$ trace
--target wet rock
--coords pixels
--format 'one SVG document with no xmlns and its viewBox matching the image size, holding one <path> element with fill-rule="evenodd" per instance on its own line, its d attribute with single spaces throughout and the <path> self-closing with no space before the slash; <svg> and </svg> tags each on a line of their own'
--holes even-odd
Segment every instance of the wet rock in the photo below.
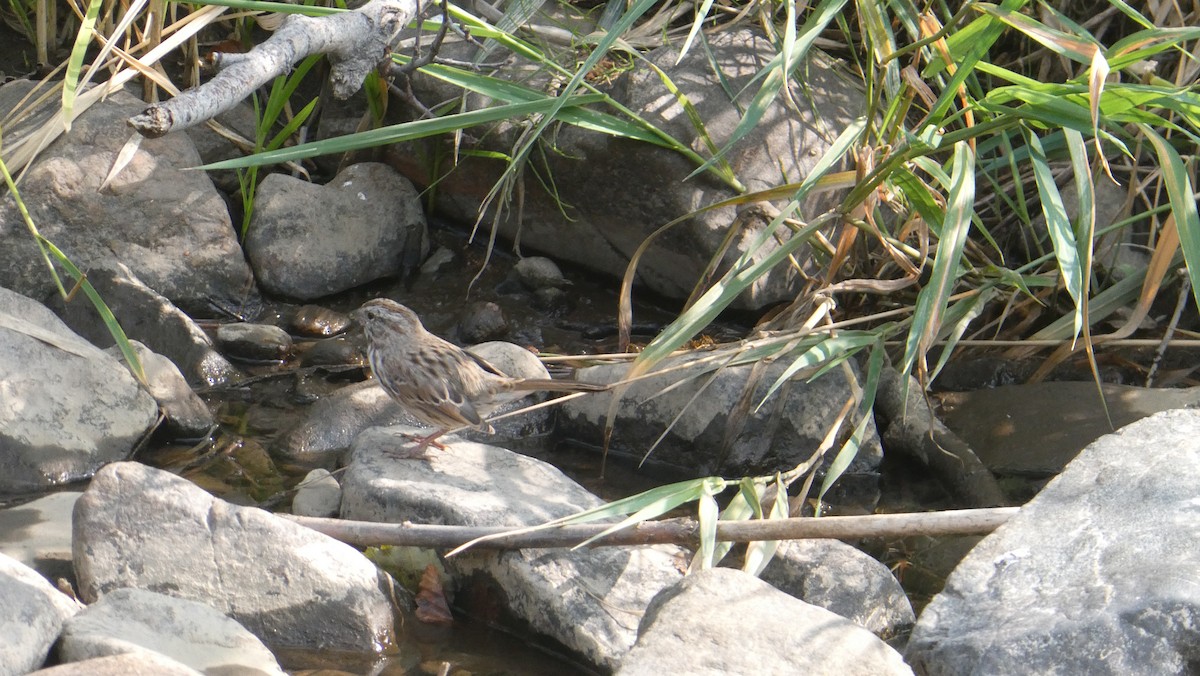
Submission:
<svg viewBox="0 0 1200 676">
<path fill-rule="evenodd" d="M 760 407 L 755 408 L 789 364 L 779 359 L 767 367 L 756 382 L 745 421 L 726 448 L 727 430 L 743 399 L 753 368 L 750 364 L 724 368 L 710 381 L 703 365 L 689 365 L 632 384 L 622 400 L 612 438 L 612 448 L 641 459 L 651 443 L 676 422 L 648 459 L 676 468 L 691 476 L 722 475 L 759 475 L 788 470 L 807 460 L 818 448 L 851 392 L 844 375 L 836 369 L 809 383 L 806 375 L 792 377 Z M 872 421 L 858 454 L 834 489 L 839 495 L 830 501 L 872 506 L 878 495 L 878 470 L 882 452 Z M 558 417 L 558 432 L 580 439 L 602 439 L 611 395 L 577 397 L 561 405 Z M 629 367 L 623 364 L 587 367 L 576 374 L 580 381 L 610 384 L 623 378 Z M 696 359 L 684 356 L 667 359 L 656 371 L 674 367 Z M 703 386 L 703 396 L 696 395 Z"/>
<path fill-rule="evenodd" d="M 218 344 L 224 352 L 234 358 L 249 361 L 282 361 L 291 353 L 293 343 L 289 334 L 279 327 L 262 324 L 224 324 L 217 329 L 216 338 Z"/>
<path fill-rule="evenodd" d="M 499 235 L 522 244 L 617 278 L 625 273 L 631 256 L 653 231 L 671 220 L 740 193 L 709 172 L 688 179 L 698 165 L 680 154 L 658 146 L 566 125 L 555 133 L 555 145 L 561 152 L 546 155 L 547 169 L 554 177 L 553 192 L 536 185 L 524 191 L 521 207 L 501 216 Z M 853 77 L 842 76 L 840 65 L 814 51 L 807 62 L 798 66 L 805 75 L 801 104 L 793 107 L 783 96 L 771 104 L 751 132 L 734 145 L 725 157 L 748 191 L 775 187 L 783 177 L 806 177 L 842 131 L 864 114 L 864 96 Z M 714 33 L 703 49 L 692 48 L 680 63 L 677 44 L 648 53 L 645 58 L 666 73 L 695 107 L 717 145 L 725 144 L 742 118 L 744 101 L 731 101 L 728 91 L 754 90 L 753 82 L 777 55 L 777 46 L 759 31 L 749 27 Z M 653 242 L 639 262 L 638 281 L 643 286 L 668 297 L 686 298 L 724 242 L 739 209 L 728 206 L 698 213 Z M 454 220 L 476 222 L 481 193 L 498 180 L 504 167 L 486 158 L 463 158 L 449 174 L 433 176 L 421 158 L 430 156 L 440 139 L 389 146 L 389 161 L 420 185 L 437 184 L 439 210 Z M 704 142 L 655 69 L 639 63 L 605 89 L 611 96 L 686 145 L 697 147 Z M 783 264 L 754 284 L 737 302 L 746 309 L 794 299 L 805 277 Z M 753 217 L 723 259 L 722 271 L 745 253 L 756 263 L 777 250 L 773 243 L 749 255 L 746 250 L 770 219 Z M 504 121 L 479 134 L 477 149 L 509 152 L 524 128 L 518 121 Z M 423 101 L 442 101 L 462 94 L 450 85 L 417 73 L 413 78 L 414 94 Z M 842 195 L 832 192 L 807 197 L 799 212 L 818 215 L 837 205 Z M 551 76 L 512 66 L 503 75 L 537 88 Z M 475 57 L 474 48 L 445 44 L 441 55 L 469 60 Z M 551 14 L 533 19 L 555 25 L 589 21 L 575 14 L 565 17 Z M 467 96 L 465 108 L 474 109 L 493 103 L 480 96 Z M 794 257 L 808 266 L 808 248 L 802 247 Z M 714 65 L 723 77 L 713 76 Z"/>
<path fill-rule="evenodd" d="M 38 573 L 7 556 L 0 554 L 0 634 L 4 639 L 0 644 L 0 674 L 24 674 L 38 668 L 43 664 L 65 621 L 80 610 L 81 605 L 57 590 Z"/>
<path fill-rule="evenodd" d="M 184 479 L 134 463 L 115 463 L 99 471 L 75 508 L 74 560 L 81 597 L 91 603 L 122 587 L 134 587 L 201 602 L 229 615 L 260 638 L 279 646 L 311 647 L 372 653 L 391 643 L 393 635 L 389 579 L 355 549 L 256 508 L 235 506 L 215 498 Z"/>
<path fill-rule="evenodd" d="M 718 568 L 693 573 L 656 597 L 640 623 L 637 643 L 621 663 L 617 676 L 638 676 L 656 674 L 798 674 L 883 676 L 890 674 L 913 674 L 900 655 L 865 629 L 824 609 L 796 599 L 741 571 Z"/>
<path fill-rule="evenodd" d="M 884 639 L 888 639 L 911 629 L 916 619 L 911 605 L 899 583 L 886 566 L 855 548 L 837 540 L 792 540 L 779 543 L 775 556 L 760 575 L 762 580 L 806 603 L 820 607 L 852 621 Z"/>
<path fill-rule="evenodd" d="M 602 502 L 551 465 L 493 446 L 460 441 L 447 441 L 447 448 L 420 459 L 400 459 L 385 453 L 399 443 L 406 428 L 377 428 L 363 433 L 356 441 L 343 482 L 342 517 L 353 519 L 480 526 L 530 526 L 596 506 Z M 469 551 L 446 560 L 447 569 L 460 580 L 487 580 L 507 610 L 603 669 L 611 669 L 633 643 L 638 618 L 656 592 L 680 579 L 685 551 L 673 545 L 584 549 L 531 549 L 502 552 Z"/>
<path fill-rule="evenodd" d="M 47 579 L 72 578 L 72 511 L 80 492 L 64 491 L 51 494 L 28 503 L 0 510 L 0 552 L 39 572 Z"/>
<path fill-rule="evenodd" d="M 301 366 L 307 367 L 316 366 L 342 366 L 351 365 L 364 366 L 366 362 L 359 345 L 344 338 L 337 338 L 314 342 L 302 354 L 300 360 Z"/>
<path fill-rule="evenodd" d="M 176 364 L 190 383 L 211 386 L 229 382 L 241 377 L 238 369 L 216 351 L 207 334 L 186 314 L 172 302 L 143 283 L 125 266 L 119 263 L 111 266 L 94 268 L 88 271 L 88 278 L 119 322 L 128 338 L 139 341 Z M 98 346 L 107 347 L 114 344 L 114 338 L 92 305 L 77 298 L 74 302 L 64 304 L 56 295 L 49 304 L 71 328 Z"/>
<path fill-rule="evenodd" d="M 927 674 L 1010 673 L 1017 664 L 1023 673 L 1129 674 L 1189 674 L 1195 672 L 1195 648 L 1200 642 L 1195 619 L 1200 613 L 1200 588 L 1190 582 L 1200 578 L 1200 562 L 1195 545 L 1200 538 L 1200 516 L 1195 508 L 1200 469 L 1200 413 L 1193 410 L 1174 410 L 1151 416 L 1093 442 L 1012 519 L 973 548 L 919 618 L 905 653 L 916 671 Z"/>
<path fill-rule="evenodd" d="M 420 266 L 420 275 L 427 277 L 434 277 L 438 274 L 455 260 L 455 255 L 451 250 L 445 247 L 439 246 L 433 252 L 424 263 Z"/>
<path fill-rule="evenodd" d="M 323 517 L 332 517 L 337 515 L 340 506 L 341 496 L 341 488 L 337 481 L 327 469 L 314 469 L 308 473 L 302 481 L 297 485 L 292 504 L 292 513 L 300 516 Z"/>
<path fill-rule="evenodd" d="M 509 326 L 502 310 L 496 303 L 488 302 L 478 302 L 471 305 L 467 310 L 459 325 L 459 334 L 466 343 L 479 343 L 503 338 L 507 334 Z"/>
<path fill-rule="evenodd" d="M 560 288 L 570 284 L 557 264 L 549 258 L 538 256 L 531 256 L 520 259 L 514 267 L 514 271 L 520 281 L 528 290 L 535 291 L 546 288 Z"/>
<path fill-rule="evenodd" d="M 140 589 L 116 589 L 68 620 L 63 628 L 59 648 L 60 658 L 71 662 L 131 652 L 160 654 L 199 671 L 227 673 L 231 671 L 259 674 L 284 674 L 273 656 L 260 640 L 235 621 L 205 604 Z"/>
<path fill-rule="evenodd" d="M 292 321 L 292 329 L 303 336 L 328 337 L 342 333 L 348 329 L 351 324 L 351 320 L 348 314 L 336 311 L 317 305 L 305 305 L 297 309 Z"/>
<path fill-rule="evenodd" d="M 369 427 L 401 423 L 416 424 L 415 419 L 405 413 L 375 381 L 371 381 L 350 385 L 321 398 L 309 408 L 303 421 L 281 436 L 273 450 L 277 454 L 302 462 L 319 461 L 333 455 L 339 454 L 349 447 L 358 434 Z"/>
<path fill-rule="evenodd" d="M 188 385 L 179 369 L 169 359 L 152 351 L 140 342 L 131 340 L 130 344 L 138 356 L 147 380 L 149 394 L 153 396 L 165 418 L 164 423 L 167 432 L 174 438 L 193 439 L 206 435 L 214 425 L 214 418 L 207 405 Z M 116 358 L 120 358 L 120 351 L 114 345 L 106 351 Z"/>
<path fill-rule="evenodd" d="M 71 130 L 43 151 L 22 178 L 21 196 L 41 234 L 56 244 L 82 271 L 123 263 L 150 288 L 192 313 L 207 310 L 213 304 L 234 308 L 257 293 L 225 204 L 205 172 L 187 170 L 200 164 L 200 157 L 187 134 L 172 134 L 156 139 L 144 139 L 128 164 L 106 188 L 99 188 L 130 136 L 125 120 L 143 110 L 146 104 L 122 90 L 97 103 L 73 121 Z M 36 298 L 48 298 L 56 289 L 37 247 L 8 196 L 0 208 L 0 251 L 5 251 L 5 265 L 0 267 L 0 285 Z M 0 88 L 0 111 L 7 111 L 35 83 L 18 80 Z M 5 147 L 11 147 L 24 128 L 6 128 Z"/>
<path fill-rule="evenodd" d="M 0 419 L 0 494 L 28 492 L 87 478 L 104 464 L 128 457 L 157 420 L 158 406 L 121 363 L 70 330 L 47 308 L 19 294 L 0 288 L 0 363 L 0 383 L 4 383 Z"/>
<path fill-rule="evenodd" d="M 426 223 L 415 187 L 385 164 L 374 163 L 351 165 L 323 187 L 280 174 L 270 174 L 259 186 L 253 221 L 245 241 L 245 251 L 263 288 L 280 295 L 300 299 L 311 299 L 330 295 L 386 276 L 399 274 L 406 257 L 405 247 L 416 250 L 419 259 L 429 250 Z"/>
</svg>

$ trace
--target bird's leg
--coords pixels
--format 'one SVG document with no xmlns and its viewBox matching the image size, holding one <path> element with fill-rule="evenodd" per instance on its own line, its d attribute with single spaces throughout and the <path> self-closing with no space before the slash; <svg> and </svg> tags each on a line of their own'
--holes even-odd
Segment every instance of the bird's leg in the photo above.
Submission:
<svg viewBox="0 0 1200 676">
<path fill-rule="evenodd" d="M 404 435 L 417 443 L 415 445 L 404 450 L 388 451 L 386 453 L 394 457 L 404 459 L 413 459 L 425 457 L 428 446 L 433 446 L 442 451 L 447 450 L 446 446 L 436 441 L 436 439 L 449 431 L 445 429 L 439 429 L 430 434 L 423 437 L 406 434 Z"/>
</svg>

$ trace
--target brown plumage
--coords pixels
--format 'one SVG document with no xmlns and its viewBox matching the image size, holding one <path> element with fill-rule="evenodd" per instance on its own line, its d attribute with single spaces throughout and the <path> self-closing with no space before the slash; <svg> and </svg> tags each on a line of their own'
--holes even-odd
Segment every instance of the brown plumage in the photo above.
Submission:
<svg viewBox="0 0 1200 676">
<path fill-rule="evenodd" d="M 497 407 L 534 391 L 578 392 L 583 391 L 603 391 L 606 387 L 577 382 L 542 379 L 521 379 L 507 376 L 485 361 L 427 331 L 415 313 L 405 306 L 387 299 L 376 299 L 367 302 L 351 315 L 363 327 L 368 341 L 368 358 L 375 377 L 389 395 L 418 420 L 435 428 L 434 433 L 420 439 L 410 454 L 419 455 L 440 436 L 454 429 L 471 427 L 490 433 L 495 430 L 483 419 Z"/>
</svg>

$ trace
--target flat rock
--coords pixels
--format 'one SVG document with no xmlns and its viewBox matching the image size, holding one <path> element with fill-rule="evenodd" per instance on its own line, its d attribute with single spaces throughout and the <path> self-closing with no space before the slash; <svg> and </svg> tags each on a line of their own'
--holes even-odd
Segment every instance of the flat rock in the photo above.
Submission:
<svg viewBox="0 0 1200 676">
<path fill-rule="evenodd" d="M 1017 664 L 1021 673 L 1112 674 L 1194 674 L 1200 634 L 1195 618 L 1200 615 L 1200 566 L 1200 513 L 1196 510 L 1200 472 L 1200 411 L 1176 410 L 1153 415 L 1094 441 L 1014 517 L 971 550 L 919 618 L 906 651 L 911 665 L 922 674 L 1012 673 Z"/>
<path fill-rule="evenodd" d="M 132 652 L 158 653 L 199 671 L 212 674 L 239 673 L 283 676 L 284 672 L 264 644 L 238 623 L 205 604 L 139 589 L 118 589 L 108 594 L 68 620 L 63 629 L 59 645 L 60 658 L 71 662 Z"/>
<path fill-rule="evenodd" d="M 551 465 L 496 447 L 445 437 L 446 451 L 431 450 L 425 459 L 398 459 L 385 453 L 406 440 L 396 435 L 416 431 L 398 427 L 369 429 L 356 440 L 343 483 L 342 517 L 359 520 L 476 526 L 531 526 L 597 506 L 602 502 Z M 445 560 L 447 569 L 460 580 L 486 580 L 508 611 L 599 667 L 610 670 L 633 643 L 638 619 L 656 592 L 678 580 L 686 566 L 685 551 L 671 545 L 615 548 L 527 550 L 503 552 L 468 551 Z"/>
<path fill-rule="evenodd" d="M 717 568 L 695 572 L 657 596 L 639 626 L 637 644 L 622 661 L 617 676 L 660 676 L 664 674 L 687 674 L 694 676 L 737 674 L 793 674 L 841 676 L 855 675 L 874 676 L 913 674 L 900 655 L 863 627 L 821 608 L 802 602 L 739 570 Z"/>
<path fill-rule="evenodd" d="M 134 587 L 202 602 L 235 619 L 261 639 L 277 646 L 335 649 L 370 653 L 384 649 L 393 639 L 393 612 L 389 579 L 355 549 L 259 509 L 232 505 L 173 475 L 134 463 L 114 463 L 99 471 L 75 508 L 74 558 L 80 596 L 91 603 L 119 588 Z"/>
</svg>

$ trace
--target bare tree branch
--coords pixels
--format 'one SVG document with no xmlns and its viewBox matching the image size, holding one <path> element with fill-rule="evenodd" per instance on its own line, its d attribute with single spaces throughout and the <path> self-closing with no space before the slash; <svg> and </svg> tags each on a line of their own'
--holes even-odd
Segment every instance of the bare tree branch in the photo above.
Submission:
<svg viewBox="0 0 1200 676">
<path fill-rule="evenodd" d="M 387 58 L 400 32 L 419 13 L 419 0 L 372 0 L 357 10 L 317 18 L 298 15 L 290 15 L 269 39 L 245 54 L 220 54 L 216 64 L 220 70 L 213 79 L 163 103 L 151 106 L 128 121 L 130 125 L 144 136 L 154 138 L 204 122 L 230 109 L 273 78 L 285 73 L 296 63 L 312 54 L 323 53 L 328 55 L 332 64 L 330 76 L 334 96 L 343 100 L 357 91 L 368 74 Z"/>
<path fill-rule="evenodd" d="M 1018 507 L 920 513 L 720 522 L 717 527 L 717 540 L 722 541 L 745 542 L 758 540 L 894 538 L 919 535 L 987 534 L 1002 525 L 1018 512 Z M 409 524 L 395 524 L 280 515 L 299 524 L 354 546 L 413 546 L 431 548 L 452 548 L 481 537 L 513 530 L 500 527 L 471 527 Z M 643 545 L 668 543 L 695 546 L 699 544 L 699 525 L 695 520 L 682 518 L 647 522 L 622 530 L 598 540 L 593 546 Z M 588 524 L 558 527 L 489 540 L 476 544 L 474 548 L 501 549 L 571 547 L 609 528 L 612 524 Z"/>
</svg>

